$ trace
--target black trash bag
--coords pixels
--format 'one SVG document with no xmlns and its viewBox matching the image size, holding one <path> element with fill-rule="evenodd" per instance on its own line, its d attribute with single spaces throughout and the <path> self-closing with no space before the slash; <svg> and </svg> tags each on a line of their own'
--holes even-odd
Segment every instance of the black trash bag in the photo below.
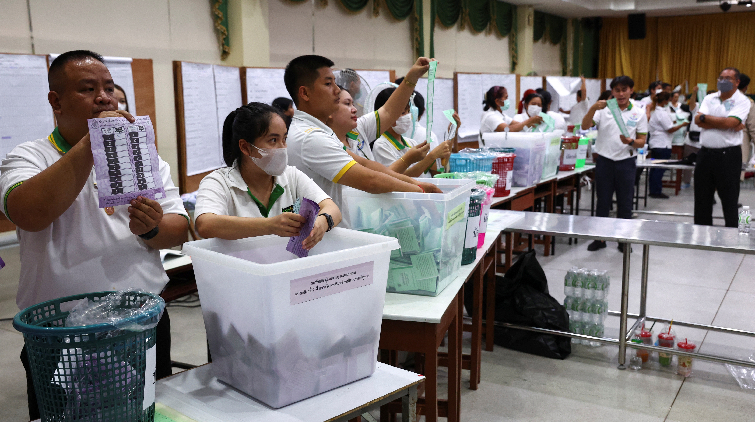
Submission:
<svg viewBox="0 0 755 422">
<path fill-rule="evenodd" d="M 545 273 L 535 257 L 536 253 L 532 250 L 520 256 L 504 276 L 496 278 L 495 321 L 542 328 L 565 331 L 569 332 L 569 317 L 566 309 L 549 294 Z M 571 352 L 571 339 L 568 337 L 495 326 L 494 344 L 515 350 L 550 358 L 565 359 Z M 465 304 L 468 310 L 471 310 L 473 294 L 465 294 Z M 486 289 L 483 289 L 483 302 L 485 302 Z"/>
</svg>

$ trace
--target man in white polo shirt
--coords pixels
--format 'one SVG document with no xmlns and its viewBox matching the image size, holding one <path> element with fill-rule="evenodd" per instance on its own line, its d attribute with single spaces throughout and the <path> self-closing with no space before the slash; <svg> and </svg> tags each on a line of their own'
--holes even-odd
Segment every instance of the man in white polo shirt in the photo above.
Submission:
<svg viewBox="0 0 755 422">
<path fill-rule="evenodd" d="M 287 65 L 284 77 L 285 84 L 297 108 L 290 126 L 287 140 L 289 164 L 298 168 L 318 184 L 333 200 L 342 212 L 344 227 L 350 227 L 348 211 L 343 205 L 341 185 L 345 185 L 371 193 L 404 192 L 441 192 L 438 188 L 430 183 L 417 181 L 412 183 L 393 177 L 385 167 L 369 167 L 358 163 L 356 159 L 363 160 L 348 149 L 326 124 L 328 117 L 337 111 L 340 103 L 339 91 L 331 67 L 335 64 L 325 57 L 314 55 L 296 57 Z"/>
<path fill-rule="evenodd" d="M 177 191 L 171 180 L 169 167 L 161 158 L 159 170 L 163 180 L 166 197 L 157 201 L 143 198 L 132 201 L 130 205 L 99 209 L 87 119 L 99 117 L 124 117 L 134 120 L 128 112 L 117 110 L 113 80 L 100 55 L 89 51 L 79 50 L 61 54 L 50 65 L 48 98 L 59 126 L 46 138 L 23 143 L 12 150 L 3 161 L 0 170 L 0 193 L 3 199 L 3 213 L 16 225 L 20 244 L 21 268 L 16 304 L 22 309 L 47 300 L 77 294 L 134 287 L 160 294 L 168 279 L 160 260 L 159 249 L 179 245 L 187 239 L 188 219 Z M 170 321 L 165 313 L 157 327 L 157 378 L 170 375 Z M 38 419 L 39 415 L 25 346 L 20 356 L 27 373 L 27 390 L 31 420 Z"/>
<path fill-rule="evenodd" d="M 712 214 L 714 194 L 717 190 L 721 203 L 726 227 L 738 227 L 738 206 L 740 174 L 742 161 L 743 122 L 747 119 L 750 109 L 750 100 L 738 90 L 740 79 L 740 72 L 734 68 L 726 68 L 720 74 L 717 81 L 718 92 L 706 96 L 703 101 L 695 118 L 695 122 L 701 129 L 700 140 L 701 148 L 697 158 L 694 176 L 695 180 L 695 200 L 694 223 L 702 225 L 712 225 Z"/>
<path fill-rule="evenodd" d="M 648 128 L 648 122 L 644 109 L 633 104 L 630 100 L 635 82 L 627 76 L 620 76 L 613 79 L 610 86 L 613 96 L 617 101 L 628 136 L 622 135 L 619 127 L 611 112 L 607 107 L 607 102 L 602 100 L 595 103 L 583 118 L 582 127 L 597 126 L 598 132 L 594 150 L 597 154 L 595 177 L 597 200 L 596 215 L 600 217 L 608 217 L 614 193 L 616 193 L 617 218 L 630 219 L 632 214 L 632 204 L 636 171 L 636 149 L 644 146 Z M 595 251 L 606 247 L 606 242 L 597 240 L 588 245 L 588 250 Z M 619 243 L 619 250 L 623 251 L 624 243 Z"/>
</svg>

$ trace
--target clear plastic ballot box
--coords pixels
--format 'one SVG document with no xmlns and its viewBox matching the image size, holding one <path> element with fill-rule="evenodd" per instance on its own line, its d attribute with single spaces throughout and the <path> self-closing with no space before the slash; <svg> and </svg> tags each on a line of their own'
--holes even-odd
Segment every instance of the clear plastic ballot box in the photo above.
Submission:
<svg viewBox="0 0 755 422">
<path fill-rule="evenodd" d="M 352 220 L 351 227 L 356 230 L 394 237 L 398 240 L 400 248 L 391 252 L 387 288 L 389 292 L 436 296 L 453 281 L 461 265 L 470 195 L 476 181 L 467 179 L 432 179 L 431 183 L 435 184 L 444 192 L 431 194 L 398 192 L 382 194 L 372 194 L 348 187 L 343 187 L 343 202 Z"/>
<path fill-rule="evenodd" d="M 266 236 L 236 240 L 208 239 L 185 243 L 183 249 L 192 259 L 215 374 L 218 379 L 274 408 L 279 408 L 371 375 L 375 369 L 391 250 L 400 247 L 394 238 L 339 228 L 335 228 L 302 259 L 285 250 L 289 238 Z"/>
</svg>

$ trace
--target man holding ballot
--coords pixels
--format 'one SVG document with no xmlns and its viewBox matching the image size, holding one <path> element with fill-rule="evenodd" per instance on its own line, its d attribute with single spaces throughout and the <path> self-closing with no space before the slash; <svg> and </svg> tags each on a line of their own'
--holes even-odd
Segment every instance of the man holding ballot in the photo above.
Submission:
<svg viewBox="0 0 755 422">
<path fill-rule="evenodd" d="M 598 133 L 595 143 L 595 152 L 597 156 L 595 179 L 597 199 L 596 212 L 597 217 L 608 217 L 614 193 L 616 193 L 617 209 L 617 218 L 631 219 L 636 169 L 636 149 L 644 147 L 648 128 L 648 120 L 643 109 L 633 105 L 630 99 L 633 92 L 634 82 L 629 76 L 620 76 L 613 79 L 610 86 L 614 98 L 608 101 L 602 100 L 596 102 L 588 111 L 582 121 L 582 127 L 597 127 Z M 588 251 L 596 251 L 606 247 L 606 241 L 595 240 L 588 247 Z M 619 243 L 619 250 L 623 252 L 624 244 Z"/>
<path fill-rule="evenodd" d="M 48 99 L 57 121 L 57 128 L 46 138 L 22 143 L 9 153 L 0 166 L 0 188 L 3 200 L 2 212 L 16 225 L 20 244 L 21 268 L 16 304 L 22 309 L 49 300 L 82 293 L 136 288 L 159 294 L 169 280 L 160 261 L 159 249 L 178 245 L 187 240 L 188 219 L 176 187 L 171 182 L 169 165 L 159 158 L 159 171 L 165 192 L 165 198 L 154 200 L 140 197 L 123 206 L 99 208 L 97 185 L 93 167 L 94 163 L 87 119 L 123 116 L 131 122 L 135 119 L 126 111 L 117 110 L 113 79 L 101 56 L 90 51 L 78 50 L 61 54 L 50 65 Z M 170 374 L 170 326 L 166 311 L 157 327 L 156 364 L 157 379 Z M 20 354 L 26 370 L 30 420 L 39 419 L 39 415 L 25 346 Z"/>
</svg>

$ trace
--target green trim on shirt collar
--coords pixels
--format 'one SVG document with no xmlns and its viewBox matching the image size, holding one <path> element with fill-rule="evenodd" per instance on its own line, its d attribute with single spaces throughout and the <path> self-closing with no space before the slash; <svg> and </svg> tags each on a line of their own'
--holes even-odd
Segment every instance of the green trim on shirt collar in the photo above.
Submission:
<svg viewBox="0 0 755 422">
<path fill-rule="evenodd" d="M 397 140 L 387 132 L 383 134 L 396 149 L 400 151 L 408 147 L 409 147 L 405 140 L 404 141 L 403 136 L 399 135 L 399 140 Z"/>
<path fill-rule="evenodd" d="M 259 201 L 251 192 L 247 187 L 247 192 L 257 205 L 259 210 L 263 217 L 267 218 L 269 214 L 270 209 L 278 199 L 282 196 L 286 189 L 277 184 L 272 191 L 270 196 L 268 205 L 266 206 Z"/>
<path fill-rule="evenodd" d="M 628 105 L 626 109 L 627 110 L 632 110 L 633 106 L 632 101 L 630 100 Z"/>
<path fill-rule="evenodd" d="M 350 139 L 355 141 L 358 140 L 359 135 L 356 131 L 352 130 L 353 131 L 348 132 L 346 136 Z"/>
<path fill-rule="evenodd" d="M 376 133 L 379 134 L 381 133 L 380 128 L 380 118 L 378 110 L 377 110 L 373 113 L 375 113 L 376 121 Z"/>
<path fill-rule="evenodd" d="M 67 143 L 64 138 L 60 134 L 57 126 L 52 133 L 48 136 L 48 140 L 54 147 L 59 153 L 64 154 L 68 152 L 71 148 L 70 144 Z"/>
</svg>

